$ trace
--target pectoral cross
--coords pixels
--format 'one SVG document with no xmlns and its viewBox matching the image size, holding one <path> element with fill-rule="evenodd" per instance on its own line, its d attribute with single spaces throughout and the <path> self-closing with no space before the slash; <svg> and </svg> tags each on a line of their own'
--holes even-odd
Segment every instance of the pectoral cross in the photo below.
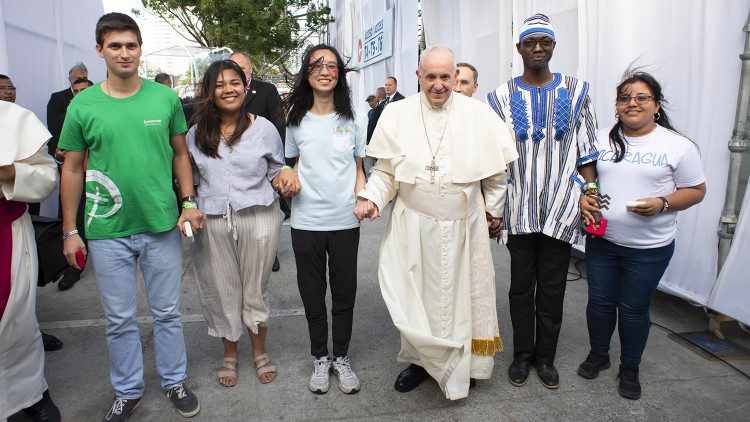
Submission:
<svg viewBox="0 0 750 422">
<path fill-rule="evenodd" d="M 439 170 L 439 166 L 436 165 L 434 157 L 430 164 L 426 166 L 425 165 L 425 170 L 429 171 L 430 173 L 430 182 L 433 183 L 435 182 L 435 172 Z"/>
</svg>

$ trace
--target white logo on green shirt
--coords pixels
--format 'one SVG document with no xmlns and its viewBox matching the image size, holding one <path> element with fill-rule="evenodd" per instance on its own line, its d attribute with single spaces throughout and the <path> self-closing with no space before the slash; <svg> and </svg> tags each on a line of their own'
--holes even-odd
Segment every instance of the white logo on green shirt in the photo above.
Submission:
<svg viewBox="0 0 750 422">
<path fill-rule="evenodd" d="M 92 193 L 88 188 L 86 194 L 87 201 L 91 201 L 92 205 L 86 222 L 87 229 L 94 218 L 106 218 L 112 216 L 122 208 L 122 197 L 120 191 L 112 180 L 100 171 L 96 170 L 88 170 L 86 173 L 86 184 L 94 189 Z"/>
</svg>

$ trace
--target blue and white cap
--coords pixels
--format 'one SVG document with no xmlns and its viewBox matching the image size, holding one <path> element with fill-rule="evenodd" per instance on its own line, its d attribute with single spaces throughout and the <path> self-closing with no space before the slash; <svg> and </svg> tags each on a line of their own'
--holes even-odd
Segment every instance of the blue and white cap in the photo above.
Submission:
<svg viewBox="0 0 750 422">
<path fill-rule="evenodd" d="M 554 41 L 555 37 L 554 30 L 549 19 L 545 14 L 537 13 L 524 20 L 519 37 L 519 43 L 531 36 L 538 36 L 543 35 L 551 37 Z"/>
</svg>

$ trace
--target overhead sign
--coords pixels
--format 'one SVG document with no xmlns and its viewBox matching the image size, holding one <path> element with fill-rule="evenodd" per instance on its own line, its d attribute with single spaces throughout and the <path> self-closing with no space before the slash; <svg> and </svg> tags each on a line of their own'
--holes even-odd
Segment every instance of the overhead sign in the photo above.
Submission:
<svg viewBox="0 0 750 422">
<path fill-rule="evenodd" d="M 365 30 L 358 42 L 358 56 L 360 59 L 360 67 L 365 67 L 385 59 L 392 56 L 394 8 L 391 8 L 373 25 Z"/>
</svg>

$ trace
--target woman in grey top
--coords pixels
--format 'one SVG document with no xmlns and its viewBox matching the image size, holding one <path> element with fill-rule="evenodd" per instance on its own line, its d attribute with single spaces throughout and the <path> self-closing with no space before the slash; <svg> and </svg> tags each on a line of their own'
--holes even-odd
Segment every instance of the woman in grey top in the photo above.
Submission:
<svg viewBox="0 0 750 422">
<path fill-rule="evenodd" d="M 253 359 L 259 382 L 266 383 L 273 381 L 277 372 L 267 356 L 265 343 L 269 310 L 267 287 L 283 218 L 278 205 L 279 192 L 290 197 L 299 191 L 300 185 L 292 169 L 284 165 L 282 142 L 276 129 L 267 119 L 246 113 L 244 109 L 246 78 L 241 68 L 234 61 L 224 60 L 212 64 L 205 73 L 202 84 L 203 96 L 193 119 L 194 125 L 187 134 L 187 143 L 195 164 L 198 188 L 197 206 L 207 215 L 205 229 L 197 233 L 191 252 L 202 305 L 210 336 L 222 338 L 224 353 L 218 375 L 219 382 L 228 388 L 237 384 L 237 343 L 246 326 L 252 343 Z"/>
</svg>

